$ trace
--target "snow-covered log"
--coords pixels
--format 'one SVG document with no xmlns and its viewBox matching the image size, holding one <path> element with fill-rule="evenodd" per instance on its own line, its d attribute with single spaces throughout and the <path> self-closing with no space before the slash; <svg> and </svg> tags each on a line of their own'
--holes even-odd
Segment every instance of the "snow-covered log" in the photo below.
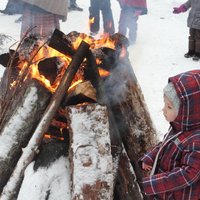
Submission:
<svg viewBox="0 0 200 200">
<path fill-rule="evenodd" d="M 23 180 L 17 199 L 18 200 L 71 200 L 71 185 L 69 165 L 69 159 L 67 155 L 67 149 L 68 147 L 65 142 L 64 142 L 54 140 L 50 142 L 42 142 L 40 149 L 40 153 L 38 154 L 33 162 L 29 164 L 25 171 Z"/>
<path fill-rule="evenodd" d="M 100 199 L 109 200 L 113 199 L 113 168 L 111 151 L 111 147 L 109 131 L 109 127 L 107 111 L 106 107 L 98 104 L 89 104 L 91 105 L 79 106 L 72 106 L 67 108 L 68 114 L 67 118 L 69 119 L 70 135 L 70 141 L 71 147 L 69 151 L 70 164 L 72 172 L 71 171 L 72 181 L 72 200 L 91 199 L 91 200 Z"/>
<path fill-rule="evenodd" d="M 1 129 L 0 136 L 0 193 L 7 182 L 14 169 L 17 162 L 21 154 L 23 149 L 27 144 L 39 121 L 42 115 L 48 104 L 51 94 L 51 93 L 36 80 L 29 80 L 28 83 L 23 86 L 13 98 L 13 101 L 10 103 L 5 116 L 4 117 L 1 122 L 0 131 Z"/>
</svg>

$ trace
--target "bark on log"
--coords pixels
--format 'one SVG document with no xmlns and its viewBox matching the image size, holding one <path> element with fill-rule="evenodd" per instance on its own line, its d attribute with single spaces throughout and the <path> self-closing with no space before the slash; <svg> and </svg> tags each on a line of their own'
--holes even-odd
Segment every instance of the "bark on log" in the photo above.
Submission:
<svg viewBox="0 0 200 200">
<path fill-rule="evenodd" d="M 97 104 L 91 104 L 86 106 L 76 106 L 67 108 L 68 112 L 67 118 L 69 119 L 71 148 L 70 147 L 69 153 L 72 178 L 72 199 L 75 200 L 88 199 L 93 200 L 100 199 L 109 200 L 113 199 L 113 170 L 110 140 L 108 118 L 107 114 L 107 110 L 105 106 L 101 106 Z"/>
<path fill-rule="evenodd" d="M 16 80 L 19 73 L 19 69 L 16 66 L 11 68 L 6 68 L 0 81 L 0 112 L 2 116 L 3 108 L 4 106 L 6 102 L 7 102 L 12 98 L 13 94 L 13 88 L 9 87 L 11 83 L 12 83 Z"/>
<path fill-rule="evenodd" d="M 143 195 L 142 195 L 140 187 L 137 181 L 137 179 L 133 168 L 125 150 L 124 148 L 123 151 L 119 159 L 118 173 L 117 174 L 115 187 L 114 194 L 114 200 L 143 200 Z"/>
<path fill-rule="evenodd" d="M 128 156 L 135 172 L 137 180 L 140 180 L 142 177 L 142 173 L 137 161 L 140 156 L 151 146 L 155 143 L 156 139 L 156 133 L 148 111 L 148 109 L 144 99 L 143 94 L 140 87 L 133 70 L 128 57 L 124 57 L 126 58 L 121 58 L 118 64 L 115 68 L 111 69 L 110 74 L 104 81 L 104 101 L 109 108 L 109 110 L 112 114 L 115 123 L 117 127 L 122 141 Z"/>
<path fill-rule="evenodd" d="M 22 153 L 22 149 L 26 146 L 40 119 L 42 115 L 48 104 L 51 94 L 50 92 L 35 80 L 30 80 L 25 82 L 24 86 L 18 91 L 17 96 L 14 96 L 12 102 L 8 108 L 6 116 L 2 119 L 4 123 L 1 123 L 0 131 L 0 193 L 10 177 L 19 158 Z"/>
<path fill-rule="evenodd" d="M 149 114 L 147 106 L 144 99 L 143 94 L 140 87 L 130 63 L 128 60 L 121 60 L 121 61 L 116 68 L 112 70 L 111 74 L 104 82 L 105 97 L 105 101 L 112 110 L 114 116 L 121 136 L 126 145 L 125 148 L 128 148 L 139 156 L 146 151 L 148 147 L 152 145 L 155 141 L 155 130 Z M 118 79 L 115 78 L 118 77 Z"/>
</svg>

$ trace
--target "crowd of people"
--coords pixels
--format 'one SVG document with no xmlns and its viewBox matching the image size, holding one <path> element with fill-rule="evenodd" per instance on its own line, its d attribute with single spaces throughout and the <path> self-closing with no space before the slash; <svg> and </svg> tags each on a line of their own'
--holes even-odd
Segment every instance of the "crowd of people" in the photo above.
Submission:
<svg viewBox="0 0 200 200">
<path fill-rule="evenodd" d="M 28 29 L 34 27 L 30 32 L 30 34 L 39 34 L 44 37 L 52 34 L 52 32 L 55 28 L 60 29 L 59 19 L 65 21 L 67 17 L 68 11 L 83 11 L 83 8 L 79 7 L 75 0 L 70 0 L 69 2 L 66 0 L 60 0 L 56 2 L 52 0 L 8 0 L 8 2 L 5 9 L 0 11 L 1 12 L 8 15 L 17 14 L 23 14 L 16 22 L 22 22 L 21 37 L 25 34 Z M 139 16 L 142 15 L 147 14 L 147 9 L 146 0 L 118 0 L 121 10 L 118 29 L 118 32 L 128 37 L 130 44 L 134 44 L 136 40 L 137 30 L 137 21 Z M 94 36 L 99 33 L 100 27 L 100 23 L 101 15 L 102 13 L 103 24 L 103 28 L 104 34 L 111 35 L 115 33 L 116 29 L 114 23 L 113 15 L 110 0 L 90 0 L 90 5 L 88 10 L 89 14 L 90 28 L 90 35 Z"/>
</svg>

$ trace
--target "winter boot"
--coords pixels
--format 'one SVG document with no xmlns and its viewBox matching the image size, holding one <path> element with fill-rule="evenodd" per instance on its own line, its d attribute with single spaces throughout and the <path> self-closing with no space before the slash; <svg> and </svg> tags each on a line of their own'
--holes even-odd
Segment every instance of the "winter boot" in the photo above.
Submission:
<svg viewBox="0 0 200 200">
<path fill-rule="evenodd" d="M 189 40 L 188 43 L 189 41 L 188 46 L 189 50 L 184 56 L 185 58 L 189 58 L 194 56 L 195 52 L 195 40 L 190 38 L 189 36 Z"/>
<path fill-rule="evenodd" d="M 184 53 L 184 57 L 187 58 L 193 57 L 195 55 L 195 51 L 193 51 L 189 50 L 185 55 Z"/>
<path fill-rule="evenodd" d="M 199 61 L 200 59 L 200 42 L 198 39 L 195 44 L 195 54 L 193 58 L 194 61 Z"/>
<path fill-rule="evenodd" d="M 199 61 L 200 59 L 200 53 L 195 53 L 195 54 L 193 58 L 194 61 Z"/>
</svg>

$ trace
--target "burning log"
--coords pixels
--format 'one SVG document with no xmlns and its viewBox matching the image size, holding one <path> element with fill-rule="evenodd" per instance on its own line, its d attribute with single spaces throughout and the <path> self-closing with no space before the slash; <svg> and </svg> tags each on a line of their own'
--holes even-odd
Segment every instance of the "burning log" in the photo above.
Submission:
<svg viewBox="0 0 200 200">
<path fill-rule="evenodd" d="M 89 48 L 88 44 L 84 42 L 82 42 L 79 47 L 61 80 L 61 81 L 48 106 L 44 113 L 43 117 L 42 118 L 28 144 L 18 162 L 12 174 L 12 175 L 4 188 L 0 198 L 4 199 L 4 198 L 12 200 L 15 195 L 16 188 L 19 186 L 23 178 L 24 170 L 33 159 L 38 149 L 43 138 L 43 134 L 47 131 L 56 112 L 66 92 L 69 88 L 71 84 L 75 74 L 83 60 L 88 52 Z"/>
<path fill-rule="evenodd" d="M 74 55 L 75 51 L 74 50 L 71 42 L 69 38 L 70 37 L 68 37 L 63 33 L 57 29 L 54 30 L 56 31 L 54 31 L 50 40 L 48 44 L 49 46 L 57 50 L 59 49 L 60 52 L 66 55 L 70 55 L 70 56 Z"/>
<path fill-rule="evenodd" d="M 65 98 L 63 102 L 63 105 L 74 105 L 82 103 L 87 102 L 95 103 L 97 101 L 96 92 L 96 91 L 92 85 L 90 81 L 85 81 L 78 84 L 74 87 L 72 91 L 68 91 L 69 93 Z"/>
<path fill-rule="evenodd" d="M 48 58 L 43 60 L 38 63 L 38 68 L 40 75 L 44 75 L 46 79 L 48 79 L 52 85 L 56 79 L 58 74 L 59 74 L 59 59 L 56 57 L 50 57 L 52 58 Z"/>
<path fill-rule="evenodd" d="M 1 130 L 0 135 L 0 178 L 1 176 L 0 183 L 0 193 L 4 187 L 11 175 L 16 165 L 16 164 L 22 153 L 23 148 L 26 146 L 42 115 L 49 101 L 51 94 L 48 90 L 37 81 L 35 80 L 30 81 L 27 80 L 24 84 L 24 86 L 17 90 L 16 94 L 12 97 L 12 101 L 7 109 L 6 115 L 2 118 L 0 129 Z"/>
<path fill-rule="evenodd" d="M 69 107 L 67 108 L 68 112 L 68 116 L 70 129 L 70 146 L 69 155 L 72 174 L 72 198 L 70 198 L 74 200 L 85 199 L 92 199 L 90 200 L 100 199 L 109 200 L 113 198 L 113 170 L 109 129 L 107 110 L 105 106 L 101 106 L 97 104 L 89 104 L 91 105 Z"/>
</svg>

